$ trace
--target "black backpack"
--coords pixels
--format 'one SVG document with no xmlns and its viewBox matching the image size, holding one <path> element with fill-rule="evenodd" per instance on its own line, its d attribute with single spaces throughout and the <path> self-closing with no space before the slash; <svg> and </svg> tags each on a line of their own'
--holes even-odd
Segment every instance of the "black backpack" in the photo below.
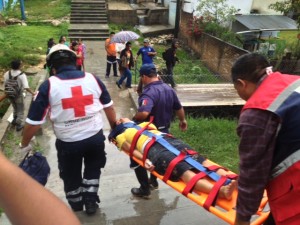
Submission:
<svg viewBox="0 0 300 225">
<path fill-rule="evenodd" d="M 29 175 L 41 184 L 45 186 L 47 182 L 49 174 L 50 174 L 50 167 L 47 160 L 45 156 L 44 156 L 39 152 L 31 153 L 29 151 L 21 162 L 19 166 L 21 168 Z"/>
<path fill-rule="evenodd" d="M 5 83 L 4 91 L 7 96 L 7 97 L 11 98 L 15 98 L 19 96 L 21 92 L 21 88 L 19 86 L 17 79 L 19 76 L 23 74 L 23 72 L 12 78 L 11 71 L 9 71 L 9 78 Z"/>
</svg>

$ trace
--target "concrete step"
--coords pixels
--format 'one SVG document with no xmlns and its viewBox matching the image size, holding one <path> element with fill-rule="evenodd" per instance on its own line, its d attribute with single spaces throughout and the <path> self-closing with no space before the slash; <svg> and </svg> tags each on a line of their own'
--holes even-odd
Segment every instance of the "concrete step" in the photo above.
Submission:
<svg viewBox="0 0 300 225">
<path fill-rule="evenodd" d="M 98 13 L 94 13 L 92 12 L 87 14 L 85 13 L 71 13 L 70 17 L 71 15 L 71 17 L 74 16 L 78 16 L 82 17 L 87 16 L 106 16 L 107 18 L 107 14 L 106 11 L 104 12 Z"/>
<path fill-rule="evenodd" d="M 79 4 L 92 3 L 96 3 L 107 2 L 104 0 L 72 0 L 71 4 Z"/>
<path fill-rule="evenodd" d="M 87 10 L 83 9 L 85 10 L 81 9 L 82 10 L 78 9 L 77 10 L 73 10 L 72 9 L 71 14 L 75 13 L 76 14 L 93 14 L 98 13 L 100 14 L 108 12 L 105 10 L 107 9 L 95 9 Z"/>
<path fill-rule="evenodd" d="M 83 40 L 89 40 L 93 41 L 106 40 L 108 38 L 109 34 L 106 36 L 99 36 L 83 37 L 79 35 L 77 36 L 70 36 L 69 34 L 69 38 L 73 40 L 78 40 L 80 38 Z"/>
<path fill-rule="evenodd" d="M 81 19 L 88 20 L 92 19 L 90 20 L 97 19 L 95 20 L 100 19 L 107 19 L 107 16 L 106 15 L 102 15 L 88 16 L 73 16 L 72 14 L 70 18 L 71 20 L 74 19 L 72 20 L 76 19 L 74 20 Z"/>
<path fill-rule="evenodd" d="M 74 17 L 87 18 L 93 18 L 98 17 L 107 18 L 107 14 L 105 13 L 104 13 L 96 14 L 98 13 L 94 14 L 96 13 L 90 14 L 81 14 L 77 13 L 75 14 L 71 14 L 70 17 L 76 18 Z"/>
<path fill-rule="evenodd" d="M 87 1 L 85 2 L 72 2 L 71 5 L 97 5 L 106 4 L 106 2 L 104 1 Z"/>
<path fill-rule="evenodd" d="M 98 20 L 94 19 L 89 20 L 81 19 L 83 20 L 77 19 L 73 19 L 75 20 L 70 20 L 70 23 L 73 24 L 106 24 L 108 22 L 107 19 L 96 19 Z"/>
<path fill-rule="evenodd" d="M 106 30 L 102 31 L 95 32 L 83 31 L 78 31 L 74 32 L 76 31 L 70 32 L 69 30 L 69 35 L 76 36 L 76 35 L 87 36 L 85 37 L 92 36 L 106 36 L 104 35 L 108 34 L 108 30 L 104 31 Z"/>
<path fill-rule="evenodd" d="M 102 4 L 92 5 L 85 4 L 87 5 L 71 5 L 71 9 L 84 8 L 106 8 L 106 4 Z"/>
</svg>

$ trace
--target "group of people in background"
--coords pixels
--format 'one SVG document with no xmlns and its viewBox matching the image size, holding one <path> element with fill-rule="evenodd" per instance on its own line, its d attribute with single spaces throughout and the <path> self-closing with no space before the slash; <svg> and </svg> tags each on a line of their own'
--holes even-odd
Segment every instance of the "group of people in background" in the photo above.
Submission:
<svg viewBox="0 0 300 225">
<path fill-rule="evenodd" d="M 125 88 L 132 88 L 131 84 L 132 82 L 132 75 L 131 71 L 136 65 L 138 59 L 141 54 L 142 61 L 142 65 L 147 64 L 154 64 L 153 58 L 158 54 L 150 44 L 149 39 L 144 39 L 143 46 L 139 50 L 134 58 L 131 48 L 132 44 L 128 41 L 127 43 L 115 43 L 111 41 L 115 34 L 115 32 L 111 32 L 109 38 L 106 39 L 105 44 L 105 49 L 107 53 L 107 59 L 106 72 L 105 77 L 109 78 L 111 71 L 112 66 L 114 77 L 118 77 L 117 71 L 119 71 L 121 77 L 117 82 L 116 80 L 116 85 L 121 89 L 124 81 L 126 80 Z M 173 69 L 175 65 L 179 60 L 176 55 L 176 51 L 179 46 L 179 42 L 177 40 L 173 40 L 171 47 L 166 50 L 166 58 L 163 57 L 165 61 L 166 68 L 167 74 L 163 75 L 166 78 L 163 81 L 170 84 L 174 89 L 176 85 L 174 81 L 173 74 Z M 136 91 L 140 94 L 142 89 L 142 83 L 140 82 Z"/>
<path fill-rule="evenodd" d="M 84 60 L 86 56 L 86 45 L 84 44 L 82 39 L 80 38 L 77 40 L 70 40 L 70 42 L 68 42 L 66 37 L 64 36 L 60 36 L 58 43 L 61 44 L 63 44 L 67 46 L 76 53 L 76 66 L 77 70 L 81 70 L 85 71 L 84 62 Z M 47 48 L 46 55 L 48 55 L 51 48 L 56 44 L 53 38 L 50 38 L 47 43 Z M 50 71 L 50 75 L 53 75 L 53 71 Z"/>
</svg>

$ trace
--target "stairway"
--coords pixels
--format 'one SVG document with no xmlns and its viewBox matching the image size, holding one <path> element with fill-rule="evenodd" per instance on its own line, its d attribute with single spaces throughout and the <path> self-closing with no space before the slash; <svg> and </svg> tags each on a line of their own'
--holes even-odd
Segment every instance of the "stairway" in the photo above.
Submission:
<svg viewBox="0 0 300 225">
<path fill-rule="evenodd" d="M 107 15 L 106 0 L 72 0 L 71 7 L 70 26 L 68 30 L 69 34 L 68 35 L 71 40 L 77 40 L 80 38 L 84 40 L 96 40 L 94 41 L 105 40 L 109 35 L 109 30 L 107 22 Z"/>
</svg>

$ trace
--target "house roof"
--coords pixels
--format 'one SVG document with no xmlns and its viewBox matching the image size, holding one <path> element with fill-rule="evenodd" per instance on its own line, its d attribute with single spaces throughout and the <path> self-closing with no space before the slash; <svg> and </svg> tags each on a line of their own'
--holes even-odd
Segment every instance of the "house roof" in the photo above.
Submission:
<svg viewBox="0 0 300 225">
<path fill-rule="evenodd" d="M 236 15 L 236 20 L 250 30 L 255 30 L 259 31 L 264 30 L 297 30 L 297 25 L 295 21 L 286 16 L 278 15 Z"/>
</svg>

